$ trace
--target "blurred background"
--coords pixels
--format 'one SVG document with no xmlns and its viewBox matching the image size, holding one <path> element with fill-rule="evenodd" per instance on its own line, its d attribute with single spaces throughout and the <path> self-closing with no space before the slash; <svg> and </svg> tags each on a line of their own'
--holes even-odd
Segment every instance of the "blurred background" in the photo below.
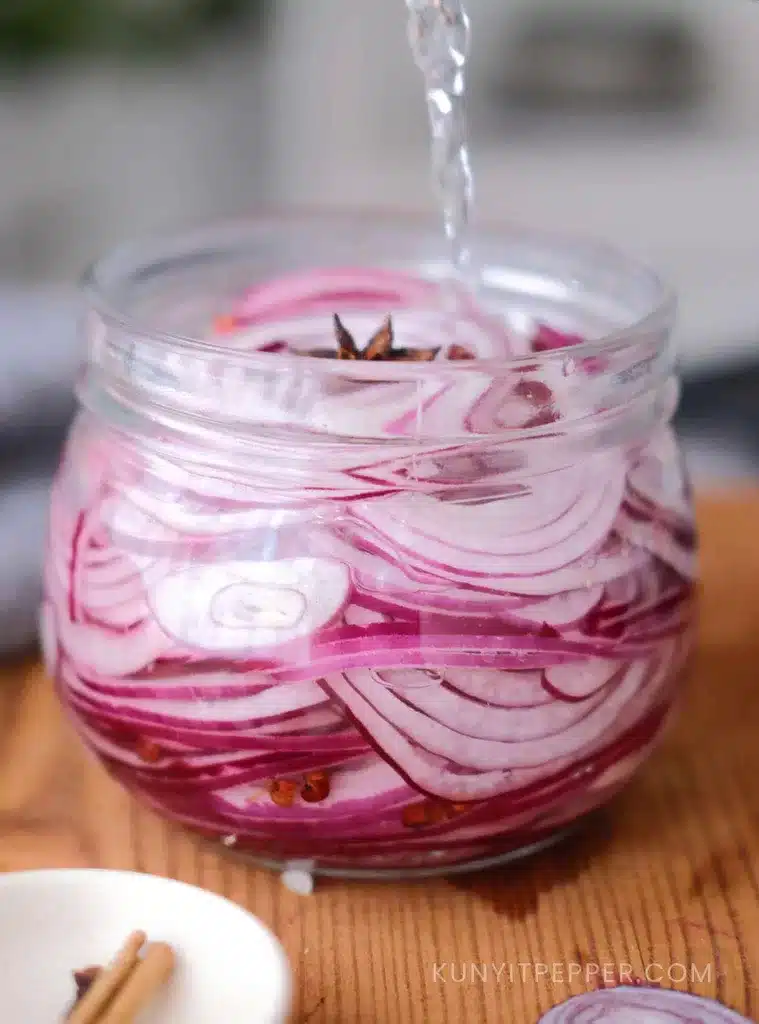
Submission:
<svg viewBox="0 0 759 1024">
<path fill-rule="evenodd" d="M 0 650 L 25 643 L 32 636 L 49 480 L 72 408 L 71 390 L 79 358 L 73 285 L 87 262 L 125 237 L 195 219 L 290 203 L 430 208 L 426 116 L 418 77 L 406 48 L 404 3 L 397 0 L 4 0 L 0 4 L 0 543 L 5 571 L 0 582 Z M 753 213 L 759 158 L 759 6 L 747 0 L 470 0 L 476 39 L 470 76 L 472 136 L 481 221 L 518 219 L 543 226 L 604 236 L 660 268 L 677 285 L 683 305 L 678 336 L 685 385 L 680 424 L 697 486 L 719 486 L 758 475 L 759 460 L 759 234 Z"/>
</svg>

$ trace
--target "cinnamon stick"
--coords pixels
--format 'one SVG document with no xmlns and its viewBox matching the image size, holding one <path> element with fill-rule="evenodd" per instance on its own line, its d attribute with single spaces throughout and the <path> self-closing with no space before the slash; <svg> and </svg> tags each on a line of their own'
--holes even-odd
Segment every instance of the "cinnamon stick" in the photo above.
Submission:
<svg viewBox="0 0 759 1024">
<path fill-rule="evenodd" d="M 135 931 L 127 939 L 110 964 L 99 973 L 79 1002 L 72 1008 L 67 1019 L 69 1024 L 100 1024 L 102 1013 L 115 994 L 129 977 L 139 960 L 139 954 L 148 937 L 141 931 Z"/>
<path fill-rule="evenodd" d="M 97 1020 L 97 1024 L 132 1024 L 139 1013 L 149 1005 L 160 989 L 169 979 L 175 967 L 175 956 L 171 947 L 164 943 L 152 943 L 147 946 L 143 957 L 132 970 L 123 984 L 106 1007 L 104 1013 Z"/>
</svg>

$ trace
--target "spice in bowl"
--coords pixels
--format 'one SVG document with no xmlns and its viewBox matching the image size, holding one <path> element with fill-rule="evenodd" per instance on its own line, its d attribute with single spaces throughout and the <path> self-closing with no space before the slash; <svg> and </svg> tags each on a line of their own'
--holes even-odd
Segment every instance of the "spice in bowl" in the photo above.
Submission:
<svg viewBox="0 0 759 1024">
<path fill-rule="evenodd" d="M 175 964 L 174 950 L 165 943 L 150 943 L 144 931 L 135 931 L 130 935 L 107 967 L 90 967 L 73 972 L 77 991 L 76 999 L 64 1020 L 70 1024 L 132 1024 L 140 1013 L 148 1006 L 171 977 Z"/>
</svg>

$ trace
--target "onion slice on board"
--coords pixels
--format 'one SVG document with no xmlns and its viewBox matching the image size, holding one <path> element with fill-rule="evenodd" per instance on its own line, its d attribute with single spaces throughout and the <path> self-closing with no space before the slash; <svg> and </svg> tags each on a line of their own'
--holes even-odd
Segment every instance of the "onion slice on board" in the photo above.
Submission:
<svg viewBox="0 0 759 1024">
<path fill-rule="evenodd" d="M 753 1024 L 749 1019 L 715 1001 L 676 990 L 638 986 L 617 986 L 579 995 L 552 1009 L 540 1019 L 539 1024 Z"/>
</svg>

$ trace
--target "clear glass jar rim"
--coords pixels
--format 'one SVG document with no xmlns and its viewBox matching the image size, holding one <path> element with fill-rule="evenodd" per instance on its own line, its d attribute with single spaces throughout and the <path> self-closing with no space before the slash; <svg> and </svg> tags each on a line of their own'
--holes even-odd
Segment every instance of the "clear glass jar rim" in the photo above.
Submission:
<svg viewBox="0 0 759 1024">
<path fill-rule="evenodd" d="M 170 350 L 230 361 L 250 369 L 272 370 L 272 354 L 235 350 L 202 337 L 161 330 L 120 308 L 114 294 L 115 286 L 154 262 L 156 252 L 168 248 L 175 253 L 233 240 L 253 239 L 255 232 L 283 225 L 330 229 L 357 226 L 412 236 L 425 232 L 431 236 L 438 228 L 435 219 L 415 213 L 400 212 L 290 209 L 223 221 L 207 222 L 193 228 L 152 235 L 122 245 L 91 265 L 82 278 L 82 287 L 90 308 L 108 324 Z M 540 246 L 549 251 L 572 251 L 589 260 L 606 258 L 632 275 L 647 279 L 655 298 L 648 312 L 628 325 L 572 347 L 572 357 L 577 359 L 597 357 L 625 346 L 655 332 L 668 333 L 674 324 L 677 307 L 676 294 L 655 271 L 608 243 L 593 238 L 543 231 L 503 222 L 474 232 L 474 241 L 495 243 L 508 241 Z M 445 368 L 460 373 L 506 373 L 527 363 L 547 367 L 566 358 L 566 350 L 559 349 L 531 354 L 529 358 L 494 358 L 456 361 Z M 340 362 L 289 354 L 277 354 L 276 366 L 283 370 L 297 367 L 302 373 L 307 363 L 312 373 L 344 375 L 346 366 Z M 362 379 L 389 379 L 387 362 L 352 362 L 351 377 Z M 391 376 L 395 379 L 417 378 L 437 364 L 393 362 Z M 441 231 L 441 254 L 445 246 Z"/>
</svg>

